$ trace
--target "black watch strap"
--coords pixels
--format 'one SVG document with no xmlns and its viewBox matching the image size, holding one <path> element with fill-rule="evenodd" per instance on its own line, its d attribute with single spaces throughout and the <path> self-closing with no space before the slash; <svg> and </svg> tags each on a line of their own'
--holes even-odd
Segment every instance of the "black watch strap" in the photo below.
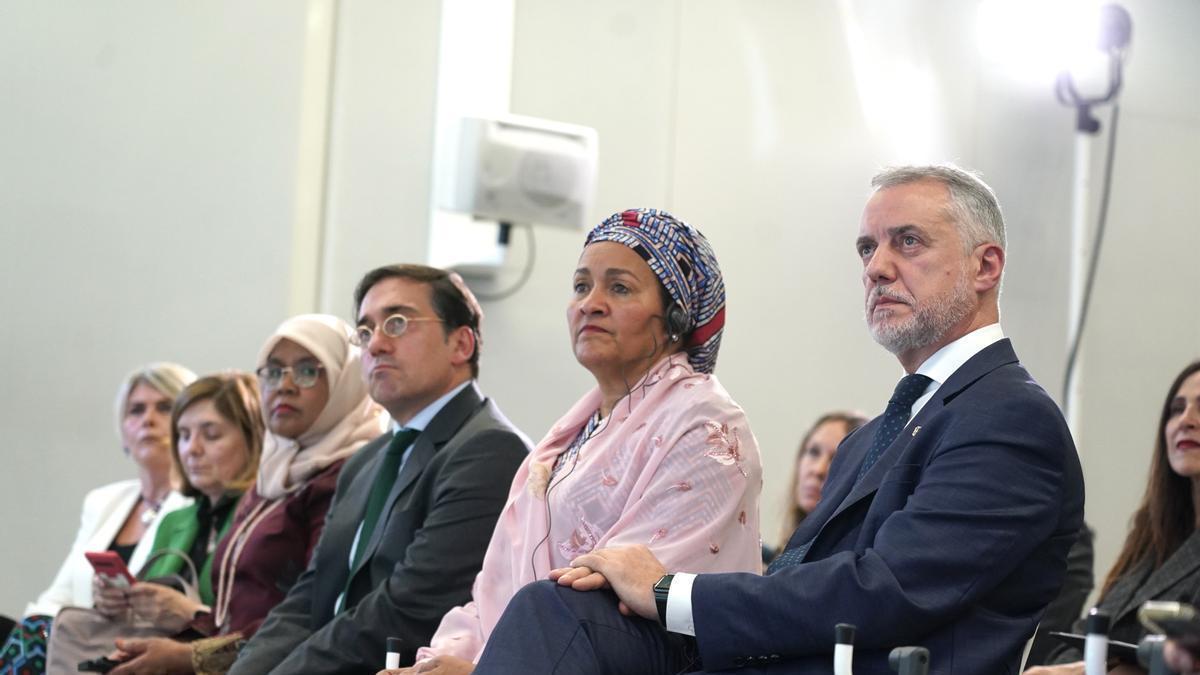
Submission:
<svg viewBox="0 0 1200 675">
<path fill-rule="evenodd" d="M 672 581 L 675 574 L 666 574 L 659 579 L 654 585 L 653 589 L 659 621 L 662 626 L 666 629 L 667 623 L 667 602 Z"/>
</svg>

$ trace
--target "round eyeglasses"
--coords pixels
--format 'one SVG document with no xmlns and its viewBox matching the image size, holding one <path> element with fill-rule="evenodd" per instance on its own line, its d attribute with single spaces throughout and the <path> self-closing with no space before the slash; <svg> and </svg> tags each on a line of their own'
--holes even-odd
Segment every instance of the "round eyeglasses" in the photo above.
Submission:
<svg viewBox="0 0 1200 675">
<path fill-rule="evenodd" d="M 404 334 L 410 322 L 428 322 L 445 323 L 441 318 L 411 318 L 401 314 L 393 314 L 384 319 L 379 327 L 386 336 L 396 338 Z M 373 337 L 377 328 L 364 325 L 359 325 L 350 340 L 353 345 L 365 348 Z"/>
<path fill-rule="evenodd" d="M 294 366 L 287 367 L 272 365 L 263 366 L 256 370 L 256 374 L 266 386 L 273 389 L 280 386 L 285 375 L 290 373 L 293 382 L 299 387 L 308 389 L 316 385 L 324 368 L 320 363 L 301 363 Z"/>
</svg>

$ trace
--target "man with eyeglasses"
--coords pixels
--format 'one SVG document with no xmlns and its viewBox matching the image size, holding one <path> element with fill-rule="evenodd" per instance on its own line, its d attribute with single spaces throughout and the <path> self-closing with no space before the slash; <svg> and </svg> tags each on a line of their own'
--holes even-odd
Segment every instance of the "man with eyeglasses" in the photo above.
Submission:
<svg viewBox="0 0 1200 675">
<path fill-rule="evenodd" d="M 388 637 L 401 637 L 405 662 L 432 636 L 444 612 L 470 600 L 470 586 L 478 570 L 515 471 L 530 449 L 529 442 L 477 388 L 481 309 L 458 275 L 419 265 L 391 265 L 370 271 L 355 290 L 357 321 L 355 341 L 362 349 L 363 372 L 372 398 L 387 409 L 393 420 L 392 430 L 360 449 L 343 467 L 323 532 L 309 567 L 244 648 L 231 669 L 231 674 L 375 672 L 381 664 Z M 290 373 L 296 381 L 316 375 L 300 367 Z"/>
</svg>

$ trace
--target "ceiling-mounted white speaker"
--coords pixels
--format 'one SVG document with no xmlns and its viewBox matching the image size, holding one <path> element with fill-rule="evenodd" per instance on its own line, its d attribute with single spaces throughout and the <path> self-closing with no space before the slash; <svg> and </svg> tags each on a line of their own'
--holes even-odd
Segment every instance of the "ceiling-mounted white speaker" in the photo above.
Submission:
<svg viewBox="0 0 1200 675">
<path fill-rule="evenodd" d="M 458 139 L 452 177 L 438 204 L 441 208 L 508 223 L 534 223 L 578 229 L 586 225 L 595 190 L 597 155 L 597 134 L 593 128 L 519 116 L 506 116 L 499 118 L 463 118 Z"/>
</svg>

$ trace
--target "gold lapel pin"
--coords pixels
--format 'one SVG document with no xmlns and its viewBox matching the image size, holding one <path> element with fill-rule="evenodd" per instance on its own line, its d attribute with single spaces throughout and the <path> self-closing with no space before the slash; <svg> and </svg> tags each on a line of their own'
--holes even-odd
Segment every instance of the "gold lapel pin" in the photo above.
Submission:
<svg viewBox="0 0 1200 675">
<path fill-rule="evenodd" d="M 911 435 L 913 437 L 915 437 L 921 429 L 921 427 L 922 426 L 918 425 L 914 427 L 914 428 Z"/>
</svg>

